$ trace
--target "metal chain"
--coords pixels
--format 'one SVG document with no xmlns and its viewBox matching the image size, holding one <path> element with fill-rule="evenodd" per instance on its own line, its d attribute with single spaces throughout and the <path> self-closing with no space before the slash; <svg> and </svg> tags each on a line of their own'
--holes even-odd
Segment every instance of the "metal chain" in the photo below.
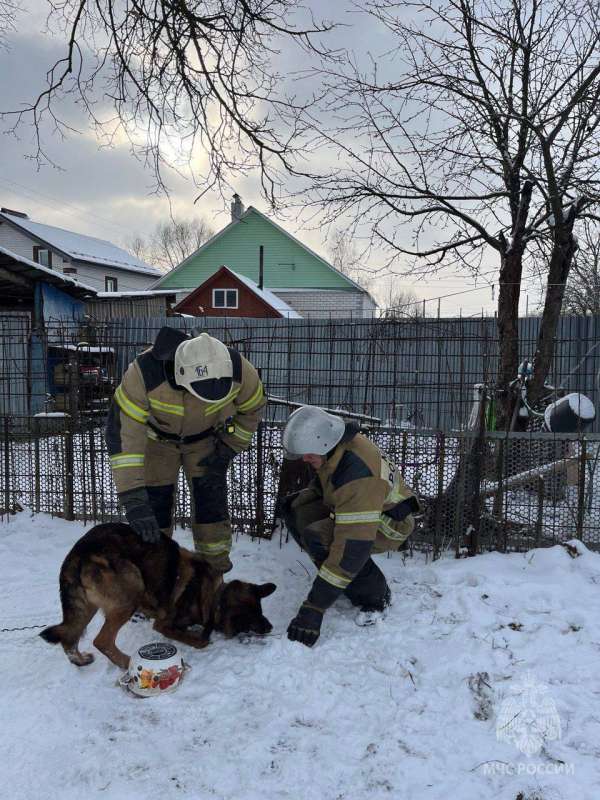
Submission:
<svg viewBox="0 0 600 800">
<path fill-rule="evenodd" d="M 19 631 L 30 630 L 47 627 L 47 624 L 40 624 L 36 625 L 31 625 L 19 627 L 9 628 L 4 628 L 0 629 L 0 633 L 12 632 Z"/>
</svg>

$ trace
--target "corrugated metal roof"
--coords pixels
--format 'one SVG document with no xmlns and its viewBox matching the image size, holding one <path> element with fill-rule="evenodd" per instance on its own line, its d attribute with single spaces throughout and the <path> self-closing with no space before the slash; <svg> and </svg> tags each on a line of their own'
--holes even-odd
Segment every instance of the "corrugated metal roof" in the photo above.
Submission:
<svg viewBox="0 0 600 800">
<path fill-rule="evenodd" d="M 147 264 L 121 248 L 108 241 L 32 221 L 23 217 L 1 212 L 0 217 L 76 260 L 80 260 L 154 276 L 161 275 L 160 270 Z"/>
</svg>

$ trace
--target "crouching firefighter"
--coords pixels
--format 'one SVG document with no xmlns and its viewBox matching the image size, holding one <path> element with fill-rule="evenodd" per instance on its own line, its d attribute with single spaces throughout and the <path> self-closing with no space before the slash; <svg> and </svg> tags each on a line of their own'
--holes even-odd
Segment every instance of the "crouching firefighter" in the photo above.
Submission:
<svg viewBox="0 0 600 800">
<path fill-rule="evenodd" d="M 129 366 L 114 396 L 107 422 L 106 437 L 114 480 L 128 522 L 143 540 L 150 543 L 158 541 L 161 532 L 172 536 L 172 517 L 179 471 L 182 466 L 191 492 L 192 526 L 195 547 L 219 573 L 230 570 L 231 525 L 228 513 L 226 473 L 229 463 L 237 453 L 248 448 L 262 416 L 266 400 L 257 371 L 241 354 L 206 333 L 193 338 L 175 329 L 161 328 L 153 347 L 140 354 Z"/>
<path fill-rule="evenodd" d="M 391 595 L 385 576 L 372 559 L 371 554 L 400 549 L 415 525 L 413 514 L 419 510 L 419 503 L 413 491 L 406 486 L 399 471 L 359 429 L 355 423 L 347 423 L 317 407 L 305 406 L 290 414 L 283 433 L 284 456 L 289 459 L 301 458 L 316 470 L 316 475 L 307 488 L 285 498 L 282 507 L 283 518 L 290 533 L 317 566 L 318 572 L 307 598 L 288 627 L 288 638 L 312 647 L 318 639 L 324 613 L 343 592 L 359 610 L 356 619 L 358 625 L 372 624 L 384 617 Z"/>
</svg>

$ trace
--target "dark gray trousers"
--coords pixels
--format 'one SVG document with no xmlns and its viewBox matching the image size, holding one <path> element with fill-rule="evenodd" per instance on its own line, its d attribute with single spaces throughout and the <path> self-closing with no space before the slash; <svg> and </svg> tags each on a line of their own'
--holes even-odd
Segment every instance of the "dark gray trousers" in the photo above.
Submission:
<svg viewBox="0 0 600 800">
<path fill-rule="evenodd" d="M 321 502 L 312 502 L 296 508 L 284 508 L 282 516 L 289 532 L 302 549 L 306 551 L 318 569 L 326 559 L 333 539 L 334 523 L 329 516 L 329 511 Z M 370 556 L 344 592 L 354 606 L 366 606 L 373 609 L 382 608 L 389 600 L 389 589 L 385 576 Z"/>
</svg>

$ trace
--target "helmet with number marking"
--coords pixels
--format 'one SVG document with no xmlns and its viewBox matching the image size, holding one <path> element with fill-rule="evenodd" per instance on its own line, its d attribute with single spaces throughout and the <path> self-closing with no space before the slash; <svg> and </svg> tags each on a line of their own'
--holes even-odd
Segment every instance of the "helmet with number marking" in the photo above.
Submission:
<svg viewBox="0 0 600 800">
<path fill-rule="evenodd" d="M 177 384 L 186 389 L 201 400 L 208 401 L 216 401 L 226 397 L 231 389 L 233 370 L 231 357 L 227 346 L 217 339 L 204 332 L 199 336 L 185 340 L 176 348 L 174 360 L 174 377 Z"/>
</svg>

